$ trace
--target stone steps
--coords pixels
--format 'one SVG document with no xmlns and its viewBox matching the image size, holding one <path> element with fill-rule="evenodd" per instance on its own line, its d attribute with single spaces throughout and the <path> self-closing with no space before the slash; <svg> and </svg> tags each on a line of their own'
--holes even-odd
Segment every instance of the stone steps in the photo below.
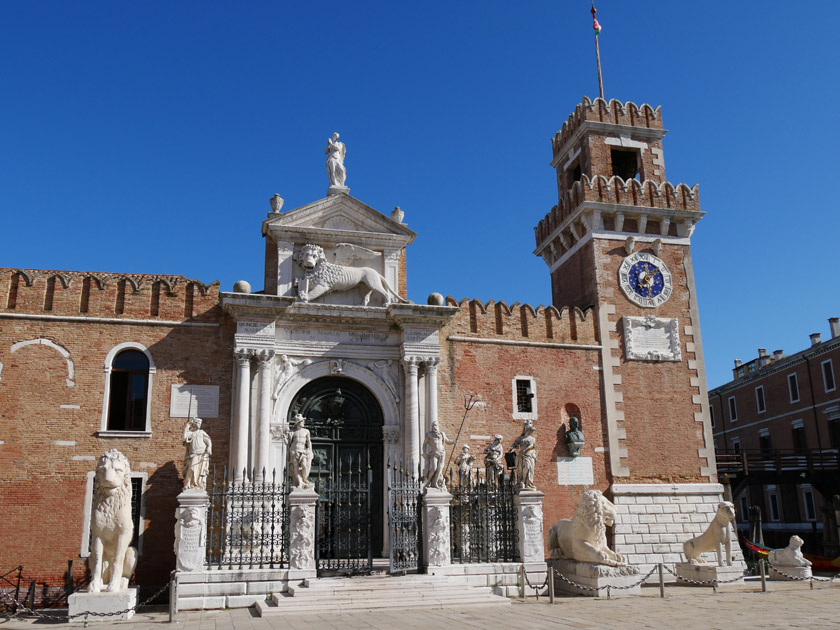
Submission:
<svg viewBox="0 0 840 630">
<path fill-rule="evenodd" d="M 256 606 L 259 616 L 268 616 L 282 614 L 302 614 L 329 611 L 340 612 L 383 609 L 442 608 L 452 606 L 464 606 L 511 605 L 507 598 L 494 595 L 489 587 L 471 587 L 465 580 L 450 576 L 424 576 L 383 577 L 377 576 L 346 578 L 325 578 L 314 580 L 305 580 L 302 584 L 290 585 L 287 593 L 275 593 L 269 601 L 257 602 Z"/>
</svg>

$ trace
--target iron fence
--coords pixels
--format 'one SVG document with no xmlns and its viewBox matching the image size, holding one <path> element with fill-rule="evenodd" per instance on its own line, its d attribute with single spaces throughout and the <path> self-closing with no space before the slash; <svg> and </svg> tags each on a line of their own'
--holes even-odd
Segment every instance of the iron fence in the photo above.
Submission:
<svg viewBox="0 0 840 630">
<path fill-rule="evenodd" d="M 249 477 L 244 471 L 241 479 L 229 478 L 226 467 L 219 477 L 214 467 L 209 497 L 206 567 L 212 568 L 284 568 L 288 566 L 288 529 L 289 517 L 288 494 L 289 485 L 285 472 L 278 477 L 276 469 L 268 478 L 264 470 L 260 475 L 254 470 Z"/>
<path fill-rule="evenodd" d="M 422 571 L 422 486 L 421 479 L 403 466 L 388 464 L 388 516 L 390 539 L 390 572 Z"/>
<path fill-rule="evenodd" d="M 452 497 L 450 516 L 451 562 L 457 563 L 502 562 L 515 562 L 519 561 L 517 519 L 514 501 L 516 486 L 515 475 L 500 474 L 498 478 L 487 479 L 481 470 L 467 474 L 454 476 L 450 469 L 449 486 Z"/>
</svg>

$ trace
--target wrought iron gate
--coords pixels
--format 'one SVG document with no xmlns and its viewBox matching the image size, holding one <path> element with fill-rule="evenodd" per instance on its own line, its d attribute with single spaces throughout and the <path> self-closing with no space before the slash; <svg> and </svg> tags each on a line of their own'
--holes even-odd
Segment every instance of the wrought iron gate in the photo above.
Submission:
<svg viewBox="0 0 840 630">
<path fill-rule="evenodd" d="M 371 572 L 373 565 L 373 547 L 371 537 L 371 497 L 372 473 L 370 468 L 362 469 L 361 464 L 355 469 L 351 463 L 349 470 L 344 470 L 339 466 L 336 476 L 317 477 L 315 489 L 319 496 L 316 513 L 316 566 L 319 575 L 329 573 L 350 574 Z"/>
<path fill-rule="evenodd" d="M 401 467 L 388 465 L 388 514 L 390 541 L 390 573 L 399 572 L 420 571 L 422 567 L 422 500 L 420 479 Z"/>
<path fill-rule="evenodd" d="M 451 558 L 453 563 L 498 562 L 519 562 L 517 519 L 514 501 L 516 482 L 514 475 L 500 475 L 498 479 L 487 480 L 479 470 L 456 481 L 450 472 L 449 486 L 452 497 L 450 512 L 451 542 Z"/>
</svg>

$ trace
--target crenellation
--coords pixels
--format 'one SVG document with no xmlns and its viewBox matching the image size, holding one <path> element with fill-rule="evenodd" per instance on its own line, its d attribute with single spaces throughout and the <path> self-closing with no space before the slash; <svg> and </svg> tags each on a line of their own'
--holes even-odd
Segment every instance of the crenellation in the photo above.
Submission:
<svg viewBox="0 0 840 630">
<path fill-rule="evenodd" d="M 554 305 L 533 307 L 529 304 L 521 304 L 517 302 L 509 307 L 505 302 L 491 300 L 484 304 L 481 300 L 465 298 L 459 301 L 448 295 L 445 302 L 449 306 L 458 306 L 461 312 L 456 316 L 451 328 L 452 334 L 491 338 L 502 337 L 507 340 L 594 345 L 599 343 L 595 326 L 594 308 L 583 310 L 577 307 L 564 307 L 558 310 Z"/>
<path fill-rule="evenodd" d="M 597 98 L 593 101 L 585 96 L 581 103 L 576 106 L 575 110 L 552 139 L 552 148 L 555 156 L 583 122 L 588 121 L 617 124 L 650 129 L 662 129 L 661 106 L 654 108 L 647 104 L 637 105 L 630 101 L 623 103 L 614 98 L 607 102 L 601 98 Z"/>
<path fill-rule="evenodd" d="M 134 319 L 158 318 L 169 321 L 179 321 L 203 314 L 217 306 L 219 284 L 215 282 L 208 285 L 182 276 L 164 276 L 148 274 L 105 274 L 85 272 L 0 268 L 0 311 L 59 316 L 120 317 Z"/>
</svg>

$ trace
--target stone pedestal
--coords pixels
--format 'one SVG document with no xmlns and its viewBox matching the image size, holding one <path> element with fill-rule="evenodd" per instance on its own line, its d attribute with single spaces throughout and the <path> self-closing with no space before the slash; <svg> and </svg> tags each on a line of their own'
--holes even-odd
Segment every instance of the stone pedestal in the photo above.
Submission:
<svg viewBox="0 0 840 630">
<path fill-rule="evenodd" d="M 192 488 L 181 492 L 178 496 L 178 506 L 176 510 L 175 539 L 174 549 L 176 556 L 176 566 L 178 571 L 190 572 L 203 570 L 206 556 L 207 523 L 206 518 L 209 505 L 209 496 L 204 490 Z"/>
<path fill-rule="evenodd" d="M 423 514 L 424 560 L 427 567 L 431 568 L 449 566 L 451 562 L 450 547 L 450 522 L 449 517 L 452 495 L 446 491 L 427 487 L 424 492 L 423 503 Z"/>
<path fill-rule="evenodd" d="M 810 566 L 797 566 L 791 567 L 779 566 L 777 571 L 771 566 L 769 566 L 768 577 L 771 580 L 786 581 L 801 579 L 810 579 L 812 576 L 812 570 Z"/>
<path fill-rule="evenodd" d="M 330 196 L 343 193 L 349 195 L 350 188 L 346 186 L 332 185 L 328 187 L 328 191 L 327 195 Z"/>
<path fill-rule="evenodd" d="M 134 614 L 133 608 L 137 605 L 137 596 L 138 590 L 136 587 L 117 592 L 101 592 L 97 593 L 79 592 L 73 594 L 68 597 L 68 619 L 70 623 L 87 622 L 111 622 L 130 619 Z M 90 613 L 115 613 L 129 608 L 133 609 L 118 615 L 102 617 L 98 616 L 86 616 Z"/>
<path fill-rule="evenodd" d="M 522 490 L 514 498 L 517 514 L 518 541 L 520 561 L 524 563 L 537 562 L 545 562 L 543 527 L 542 502 L 545 495 L 538 491 L 528 491 Z"/>
<path fill-rule="evenodd" d="M 702 582 L 717 581 L 719 582 L 731 580 L 737 577 L 743 577 L 743 569 L 739 566 L 719 566 L 715 564 L 694 564 L 682 562 L 675 564 L 675 572 L 677 575 L 679 584 L 686 584 L 693 585 L 687 580 Z M 712 584 L 703 584 L 709 586 Z"/>
<path fill-rule="evenodd" d="M 638 568 L 633 566 L 614 567 L 592 563 L 580 562 L 564 558 L 552 558 L 547 561 L 548 566 L 570 581 L 585 587 L 598 588 L 608 585 L 615 587 L 625 587 L 640 581 L 640 572 Z M 577 587 L 558 576 L 554 574 L 554 585 L 555 591 L 593 597 L 608 597 L 607 589 L 596 591 Z M 639 595 L 641 591 L 641 585 L 637 584 L 633 587 L 619 590 L 610 588 L 610 597 L 621 595 Z"/>
<path fill-rule="evenodd" d="M 290 509 L 289 524 L 289 561 L 290 577 L 296 578 L 314 576 L 316 571 L 315 556 L 315 510 L 318 499 L 318 495 L 314 490 L 297 488 L 290 491 L 288 500 Z"/>
</svg>

